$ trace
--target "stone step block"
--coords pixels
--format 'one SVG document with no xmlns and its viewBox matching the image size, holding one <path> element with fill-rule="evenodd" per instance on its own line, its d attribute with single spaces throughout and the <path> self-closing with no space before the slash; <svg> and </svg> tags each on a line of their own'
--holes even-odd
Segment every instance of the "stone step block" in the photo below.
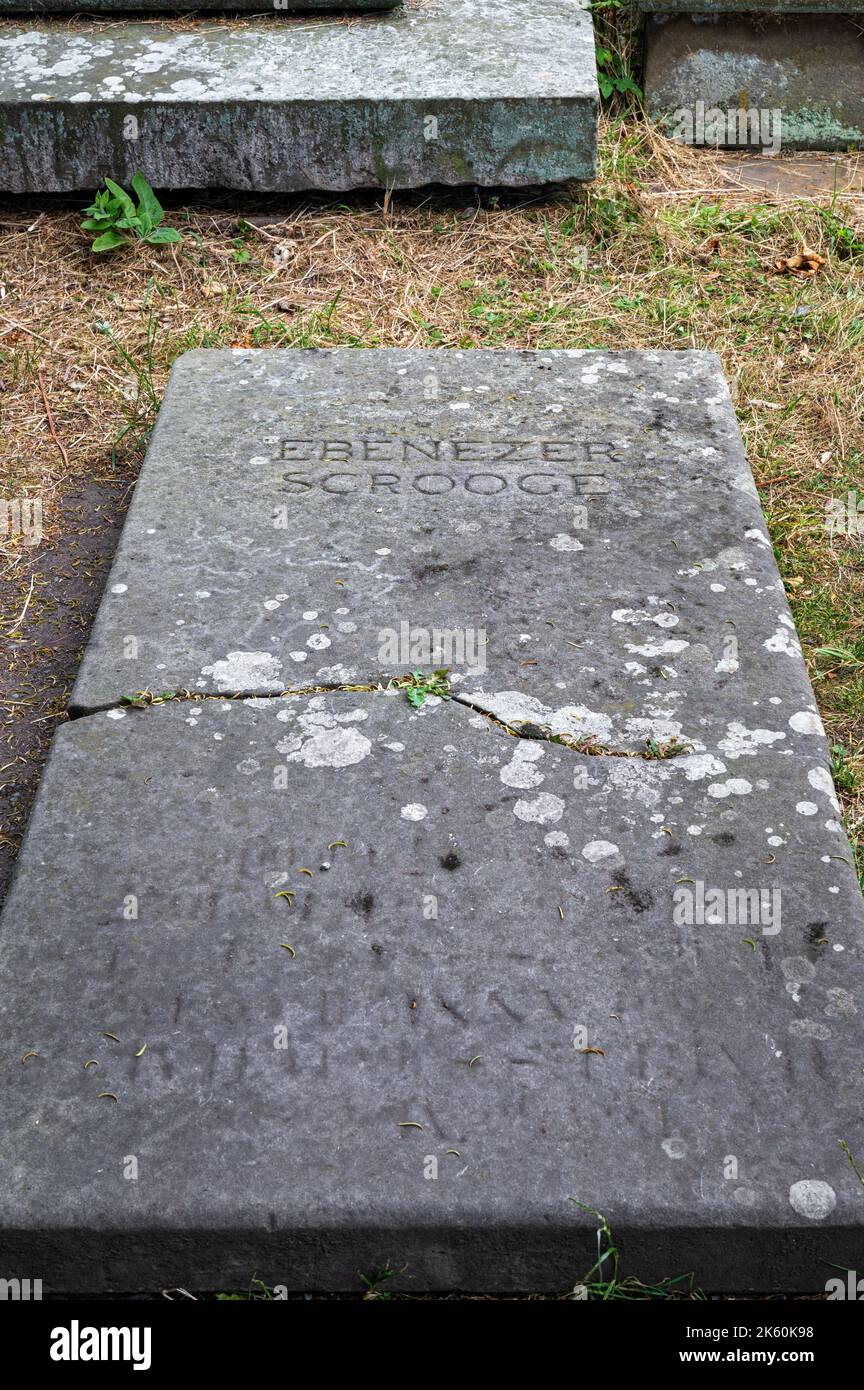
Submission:
<svg viewBox="0 0 864 1390">
<path fill-rule="evenodd" d="M 434 0 L 423 6 L 327 23 L 273 16 L 226 26 L 200 19 L 181 29 L 152 23 L 7 25 L 0 32 L 0 190 L 15 193 L 91 190 L 107 175 L 126 184 L 139 169 L 155 188 L 231 188 L 258 192 L 451 185 L 529 185 L 594 177 L 598 106 L 592 23 L 589 12 L 571 0 L 538 0 L 528 7 L 498 0 Z"/>
<path fill-rule="evenodd" d="M 774 154 L 793 149 L 845 150 L 864 141 L 864 30 L 852 15 L 800 13 L 794 16 L 741 16 L 721 14 L 649 15 L 646 22 L 644 84 L 649 115 L 675 137 L 689 143 L 718 145 L 731 148 L 755 148 Z"/>
</svg>

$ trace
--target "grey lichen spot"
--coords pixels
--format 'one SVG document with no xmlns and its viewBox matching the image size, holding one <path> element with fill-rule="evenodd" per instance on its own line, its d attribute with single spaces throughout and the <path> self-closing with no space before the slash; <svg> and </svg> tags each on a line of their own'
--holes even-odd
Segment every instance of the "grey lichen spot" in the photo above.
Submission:
<svg viewBox="0 0 864 1390">
<path fill-rule="evenodd" d="M 822 1220 L 829 1216 L 836 1206 L 836 1195 L 832 1187 L 824 1181 L 806 1178 L 795 1183 L 789 1189 L 789 1201 L 796 1213 L 809 1220 L 817 1221 Z"/>
<path fill-rule="evenodd" d="M 789 1026 L 789 1032 L 794 1035 L 810 1038 L 819 1041 L 827 1041 L 832 1037 L 831 1030 L 825 1025 L 815 1020 L 806 1018 L 792 1021 Z"/>
<path fill-rule="evenodd" d="M 829 1017 L 851 1017 L 858 1013 L 857 1006 L 854 996 L 845 989 L 838 987 L 826 990 L 829 1001 L 823 1012 Z"/>
<path fill-rule="evenodd" d="M 804 957 L 798 956 L 785 958 L 781 962 L 781 970 L 784 977 L 789 983 L 798 984 L 808 982 L 815 977 L 815 968 L 812 962 Z"/>
</svg>

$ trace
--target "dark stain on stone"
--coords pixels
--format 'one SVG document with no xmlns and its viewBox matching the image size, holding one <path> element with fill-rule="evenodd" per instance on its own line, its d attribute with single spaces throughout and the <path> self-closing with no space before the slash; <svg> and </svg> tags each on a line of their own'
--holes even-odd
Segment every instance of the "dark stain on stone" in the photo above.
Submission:
<svg viewBox="0 0 864 1390">
<path fill-rule="evenodd" d="M 366 916 L 370 915 L 374 907 L 374 896 L 370 893 L 359 894 L 349 900 L 349 905 L 357 914 Z"/>
<path fill-rule="evenodd" d="M 626 870 L 617 870 L 613 875 L 614 883 L 622 889 L 626 900 L 635 911 L 640 914 L 648 910 L 653 904 L 653 895 L 646 891 L 636 889 L 630 880 Z"/>
<path fill-rule="evenodd" d="M 549 731 L 544 729 L 540 726 L 529 721 L 519 724 L 519 736 L 523 738 L 547 741 L 549 737 Z"/>
<path fill-rule="evenodd" d="M 425 566 L 414 571 L 414 578 L 419 581 L 442 574 L 448 571 L 450 567 L 448 563 L 439 563 Z"/>
<path fill-rule="evenodd" d="M 462 865 L 458 854 L 452 850 L 440 858 L 440 863 L 443 868 L 449 871 L 453 871 Z"/>
<path fill-rule="evenodd" d="M 370 947 L 371 951 L 380 957 L 384 952 L 384 948 L 381 944 L 377 942 L 373 942 Z"/>
<path fill-rule="evenodd" d="M 827 921 L 810 922 L 805 928 L 806 940 L 806 955 L 811 962 L 815 962 L 826 949 L 829 926 Z"/>
<path fill-rule="evenodd" d="M 735 842 L 735 836 L 731 832 L 725 831 L 717 834 L 711 837 L 712 841 L 716 844 L 724 846 L 732 844 Z"/>
</svg>

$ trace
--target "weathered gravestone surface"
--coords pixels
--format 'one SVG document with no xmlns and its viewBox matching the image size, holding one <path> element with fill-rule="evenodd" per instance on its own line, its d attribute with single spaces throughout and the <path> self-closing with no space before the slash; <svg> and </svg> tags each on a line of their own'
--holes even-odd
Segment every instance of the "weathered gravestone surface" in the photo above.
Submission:
<svg viewBox="0 0 864 1390">
<path fill-rule="evenodd" d="M 729 738 L 729 720 L 749 720 L 754 694 L 738 665 L 764 667 L 790 715 L 815 707 L 722 374 L 711 353 L 339 351 L 188 353 L 176 366 L 73 698 L 74 712 L 99 709 L 140 688 L 259 694 L 410 672 L 424 653 L 410 633 L 459 630 L 466 657 L 453 670 L 458 690 L 501 717 L 540 717 L 561 731 L 637 749 L 646 737 Z M 788 728 L 784 748 L 799 736 Z"/>
<path fill-rule="evenodd" d="M 10 1276 L 40 1269 L 49 1288 L 243 1287 L 252 1275 L 294 1288 L 356 1288 L 358 1271 L 404 1267 L 404 1288 L 567 1289 L 594 1259 L 594 1207 L 610 1218 L 633 1273 L 651 1279 L 692 1269 L 707 1288 L 822 1289 L 825 1253 L 853 1268 L 861 1237 L 860 1186 L 837 1141 L 861 1150 L 861 902 L 834 798 L 825 743 L 717 359 L 702 353 L 275 352 L 189 353 L 173 375 L 74 700 L 79 717 L 59 731 L 0 929 L 0 1011 L 7 1055 L 0 1105 L 2 1246 Z M 405 625 L 413 642 L 436 630 L 454 646 L 452 698 L 411 707 L 404 690 L 364 689 L 410 669 L 398 647 Z M 141 708 L 118 705 L 123 692 L 183 687 L 201 697 Z M 455 638 L 486 629 L 473 674 Z"/>
<path fill-rule="evenodd" d="M 648 14 L 645 32 L 645 90 L 648 113 L 674 133 L 689 114 L 709 128 L 706 135 L 684 134 L 685 142 L 734 148 L 755 147 L 777 154 L 783 149 L 846 149 L 864 140 L 864 34 L 853 13 L 828 13 L 855 9 L 848 4 L 744 3 L 739 5 L 696 0 L 682 4 L 640 3 L 640 9 L 679 12 Z M 706 12 L 745 10 L 747 14 Z"/>
<path fill-rule="evenodd" d="M 156 188 L 225 187 L 266 191 L 467 184 L 516 186 L 594 177 L 598 105 L 592 21 L 589 12 L 568 0 L 542 0 L 515 6 L 508 0 L 432 0 L 423 6 L 326 22 L 268 16 L 231 26 L 201 21 L 183 31 L 148 23 L 12 26 L 0 30 L 0 189 L 11 192 L 89 190 L 106 175 L 127 182 L 139 168 Z"/>
</svg>

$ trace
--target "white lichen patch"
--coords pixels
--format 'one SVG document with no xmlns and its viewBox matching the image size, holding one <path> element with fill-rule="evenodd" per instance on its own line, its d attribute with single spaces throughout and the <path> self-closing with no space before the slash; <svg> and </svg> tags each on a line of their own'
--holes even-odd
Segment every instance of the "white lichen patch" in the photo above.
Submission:
<svg viewBox="0 0 864 1390">
<path fill-rule="evenodd" d="M 421 803 L 409 803 L 402 807 L 400 813 L 402 819 L 417 822 L 424 820 L 428 814 L 428 808 Z"/>
<path fill-rule="evenodd" d="M 770 541 L 767 535 L 756 528 L 750 528 L 745 533 L 745 538 L 754 541 L 758 544 L 770 549 L 771 545 Z"/>
<path fill-rule="evenodd" d="M 733 759 L 743 755 L 755 755 L 761 748 L 785 739 L 786 735 L 783 731 L 774 731 L 760 728 L 749 729 L 740 721 L 728 722 L 726 736 L 718 742 L 718 747 L 723 753 Z"/>
<path fill-rule="evenodd" d="M 679 621 L 678 616 L 666 610 L 653 614 L 644 610 L 621 608 L 613 611 L 611 616 L 614 621 L 631 625 L 635 625 L 641 623 L 650 622 L 662 628 L 671 628 L 677 625 Z"/>
<path fill-rule="evenodd" d="M 815 710 L 806 710 L 794 713 L 788 720 L 789 726 L 797 733 L 812 735 L 824 735 L 824 730 L 821 719 Z"/>
<path fill-rule="evenodd" d="M 612 721 L 610 717 L 582 706 L 570 705 L 556 709 L 521 691 L 510 690 L 494 693 L 472 691 L 471 699 L 497 718 L 515 728 L 524 723 L 533 723 L 548 729 L 555 734 L 565 734 L 575 738 L 592 738 L 605 743 L 612 737 Z"/>
<path fill-rule="evenodd" d="M 679 759 L 672 760 L 668 762 L 612 759 L 604 762 L 606 785 L 604 789 L 611 795 L 617 794 L 626 802 L 631 802 L 649 809 L 658 804 L 664 791 L 664 785 L 672 776 L 670 769 Z"/>
<path fill-rule="evenodd" d="M 709 795 L 717 799 L 724 799 L 732 795 L 740 796 L 750 794 L 753 789 L 751 783 L 743 778 L 730 778 L 722 783 L 712 783 L 707 790 Z"/>
<path fill-rule="evenodd" d="M 735 571 L 742 571 L 748 569 L 748 558 L 745 551 L 739 547 L 726 547 L 713 557 L 703 557 L 696 565 L 678 570 L 678 575 L 686 577 L 697 577 L 701 574 L 715 572 L 719 569 L 725 569 Z"/>
<path fill-rule="evenodd" d="M 726 766 L 719 758 L 715 758 L 714 753 L 684 753 L 675 759 L 674 766 L 675 771 L 681 771 L 688 781 L 701 781 L 707 777 L 719 777 L 726 771 Z"/>
<path fill-rule="evenodd" d="M 528 823 L 545 824 L 554 823 L 561 819 L 565 809 L 565 803 L 561 798 L 550 793 L 541 793 L 532 800 L 519 799 L 513 807 L 514 815 L 522 821 Z"/>
<path fill-rule="evenodd" d="M 781 613 L 779 617 L 780 626 L 776 629 L 774 634 L 763 642 L 764 648 L 770 652 L 802 658 L 801 648 L 795 633 L 794 624 L 789 616 Z"/>
<path fill-rule="evenodd" d="M 590 863 L 596 864 L 606 859 L 620 855 L 619 847 L 610 841 L 600 839 L 589 842 L 582 848 L 580 855 Z"/>
<path fill-rule="evenodd" d="M 274 654 L 260 651 L 233 651 L 227 657 L 201 669 L 202 676 L 211 676 L 219 692 L 235 692 L 260 688 L 273 691 L 282 690 L 281 666 Z"/>
<path fill-rule="evenodd" d="M 540 785 L 544 780 L 544 776 L 535 765 L 544 755 L 543 745 L 536 743 L 523 743 L 516 746 L 512 760 L 499 772 L 501 781 L 511 787 L 526 790 Z"/>
<path fill-rule="evenodd" d="M 650 657 L 664 655 L 671 655 L 679 653 L 688 648 L 690 643 L 682 639 L 668 639 L 664 641 L 647 642 L 641 645 L 631 644 L 626 644 L 626 650 L 632 654 Z"/>
<path fill-rule="evenodd" d="M 822 793 L 829 801 L 834 811 L 838 814 L 840 813 L 840 806 L 836 796 L 832 778 L 826 767 L 818 766 L 808 771 L 808 782 L 813 789 Z"/>
<path fill-rule="evenodd" d="M 811 1179 L 804 1179 L 793 1184 L 789 1191 L 789 1201 L 795 1212 L 809 1220 L 825 1220 L 835 1208 L 837 1199 L 834 1190 L 827 1182 Z"/>
<path fill-rule="evenodd" d="M 556 848 L 567 849 L 570 844 L 569 836 L 564 831 L 550 831 L 544 837 L 544 843 L 550 848 Z"/>
<path fill-rule="evenodd" d="M 341 768 L 359 763 L 372 751 L 372 742 L 356 729 L 350 726 L 367 718 L 368 711 L 356 709 L 337 715 L 326 708 L 324 697 L 315 697 L 305 710 L 297 710 L 296 715 L 300 731 L 281 740 L 276 749 L 285 756 L 287 762 L 298 762 L 310 768 L 330 767 Z M 279 712 L 278 718 L 290 720 L 294 711 L 287 708 Z"/>
</svg>

